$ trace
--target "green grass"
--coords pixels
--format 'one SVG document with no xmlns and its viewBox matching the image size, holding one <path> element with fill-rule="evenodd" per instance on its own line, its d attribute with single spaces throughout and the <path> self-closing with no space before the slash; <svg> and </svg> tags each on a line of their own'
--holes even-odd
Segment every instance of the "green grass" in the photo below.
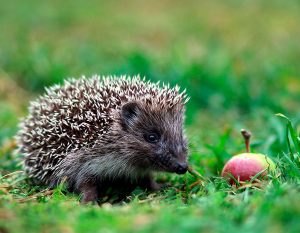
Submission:
<svg viewBox="0 0 300 233">
<path fill-rule="evenodd" d="M 295 0 L 282 1 L 252 0 L 183 1 L 172 0 L 148 2 L 133 0 L 125 3 L 118 1 L 45 1 L 30 0 L 1 2 L 0 17 L 0 109 L 0 233 L 37 232 L 234 232 L 300 232 L 300 162 L 299 158 L 300 86 L 299 45 L 300 29 L 300 4 Z M 13 152 L 15 145 L 12 139 L 17 129 L 19 118 L 26 115 L 28 102 L 42 93 L 45 86 L 60 82 L 67 77 L 78 77 L 82 74 L 90 75 L 95 74 L 141 74 L 151 80 L 178 84 L 186 89 L 191 98 L 187 106 L 186 129 L 190 146 L 189 164 L 205 178 L 187 174 L 182 176 L 159 173 L 158 179 L 170 182 L 173 186 L 157 193 L 146 193 L 138 189 L 123 203 L 111 204 L 113 198 L 102 199 L 102 206 L 83 206 L 78 203 L 79 197 L 65 191 L 62 186 L 54 190 L 29 185 L 26 181 L 26 176 L 21 172 L 17 157 Z M 219 175 L 225 162 L 233 155 L 245 151 L 240 132 L 241 127 L 253 132 L 252 150 L 269 155 L 277 163 L 277 173 L 270 175 L 268 182 L 232 187 Z M 279 112 L 289 117 L 291 121 L 275 114 Z"/>
</svg>

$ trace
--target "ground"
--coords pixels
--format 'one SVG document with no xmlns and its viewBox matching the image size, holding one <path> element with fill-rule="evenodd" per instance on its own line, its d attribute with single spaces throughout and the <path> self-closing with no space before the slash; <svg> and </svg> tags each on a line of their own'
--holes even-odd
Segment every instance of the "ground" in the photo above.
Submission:
<svg viewBox="0 0 300 233">
<path fill-rule="evenodd" d="M 169 0 L 148 2 L 142 1 L 52 1 L 45 2 L 29 0 L 2 2 L 0 10 L 0 227 L 0 233 L 42 232 L 234 232 L 300 232 L 300 167 L 299 156 L 300 86 L 299 45 L 300 29 L 300 6 L 297 0 L 279 1 L 257 1 L 222 0 L 204 2 L 193 0 L 185 1 Z M 63 185 L 54 190 L 28 184 L 18 159 L 20 155 L 13 153 L 15 146 L 13 137 L 18 128 L 19 119 L 26 115 L 28 103 L 42 93 L 45 87 L 55 83 L 61 83 L 64 78 L 96 74 L 126 74 L 133 75 L 138 73 L 150 80 L 177 84 L 186 89 L 191 98 L 187 106 L 185 126 L 189 141 L 189 163 L 197 173 L 183 175 L 159 174 L 157 179 L 172 183 L 171 187 L 157 193 L 146 193 L 137 189 L 123 202 L 114 203 L 113 197 L 103 199 L 100 206 L 78 204 L 79 197 L 65 191 Z M 276 162 L 277 172 L 268 176 L 268 181 L 231 186 L 219 175 L 224 164 L 232 155 L 245 151 L 240 131 L 241 127 L 248 129 L 253 133 L 252 151 L 266 154 Z M 276 113 L 283 114 L 291 119 L 291 123 L 285 118 Z"/>
</svg>

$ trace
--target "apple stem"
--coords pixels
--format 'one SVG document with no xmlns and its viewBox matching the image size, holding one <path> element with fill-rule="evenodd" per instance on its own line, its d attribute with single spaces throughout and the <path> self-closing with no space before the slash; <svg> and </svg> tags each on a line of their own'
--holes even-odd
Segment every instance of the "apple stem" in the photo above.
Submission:
<svg viewBox="0 0 300 233">
<path fill-rule="evenodd" d="M 241 132 L 242 136 L 243 136 L 245 141 L 246 151 L 248 153 L 250 153 L 250 143 L 251 133 L 248 131 L 244 129 L 242 129 Z"/>
</svg>

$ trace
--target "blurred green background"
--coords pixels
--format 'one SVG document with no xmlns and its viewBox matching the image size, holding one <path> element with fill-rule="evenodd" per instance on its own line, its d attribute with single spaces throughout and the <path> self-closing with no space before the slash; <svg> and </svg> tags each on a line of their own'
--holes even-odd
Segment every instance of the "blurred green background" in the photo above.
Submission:
<svg viewBox="0 0 300 233">
<path fill-rule="evenodd" d="M 153 81 L 162 81 L 177 84 L 186 89 L 191 99 L 187 107 L 187 125 L 199 132 L 195 134 L 212 145 L 217 135 L 230 128 L 234 129 L 233 134 L 241 127 L 249 127 L 258 137 L 267 138 L 271 132 L 265 129 L 270 121 L 276 121 L 273 114 L 280 112 L 297 119 L 299 115 L 300 89 L 299 65 L 300 45 L 299 41 L 300 35 L 300 4 L 296 1 L 249 1 L 245 0 L 209 1 L 130 1 L 33 1 L 35 0 L 1 2 L 0 18 L 0 144 L 11 137 L 15 132 L 18 119 L 26 114 L 28 102 L 43 92 L 44 88 L 54 83 L 61 83 L 64 78 L 96 74 L 104 75 L 115 74 L 142 75 Z"/>
<path fill-rule="evenodd" d="M 65 78 L 96 74 L 104 75 L 139 74 L 150 80 L 168 82 L 173 85 L 178 84 L 192 97 L 187 106 L 186 126 L 190 145 L 190 161 L 199 171 L 208 176 L 219 175 L 224 162 L 232 155 L 244 150 L 243 143 L 239 133 L 240 128 L 247 128 L 253 132 L 254 138 L 252 145 L 253 150 L 265 153 L 276 159 L 280 153 L 288 151 L 285 134 L 285 125 L 274 114 L 280 112 L 288 116 L 297 124 L 300 118 L 300 2 L 296 0 L 223 0 L 207 1 L 189 0 L 185 1 L 175 0 L 143 1 L 139 0 L 121 1 L 72 0 L 58 1 L 17 0 L 5 1 L 0 0 L 0 172 L 6 174 L 20 168 L 12 158 L 13 143 L 12 138 L 16 131 L 19 118 L 26 115 L 28 103 L 42 93 L 45 87 L 55 83 L 61 83 Z M 211 214 L 208 209 L 220 207 L 214 203 L 221 198 L 217 194 L 206 203 L 204 212 L 221 221 L 222 216 Z M 228 221 L 234 220 L 227 226 L 236 230 L 234 223 L 240 219 L 231 212 Z M 278 216 L 274 214 L 275 221 L 281 221 L 285 207 L 280 206 L 282 210 Z M 180 229 L 193 229 L 194 220 L 192 216 L 189 220 L 192 228 L 186 228 L 183 221 Z M 21 207 L 16 215 L 21 215 L 28 210 Z M 208 229 L 206 224 L 199 225 L 197 229 Z M 163 219 L 167 217 L 169 213 L 159 212 Z M 223 229 L 222 223 L 218 221 L 216 229 Z M 263 224 L 269 224 L 270 219 L 264 217 Z M 21 221 L 32 221 L 29 216 Z M 173 226 L 166 223 L 165 230 Z M 183 218 L 179 214 L 174 221 Z M 263 217 L 256 215 L 255 220 Z M 300 214 L 300 207 L 295 207 Z M 119 225 L 115 223 L 117 231 Z M 161 224 L 157 223 L 158 230 Z M 67 213 L 64 209 L 62 215 Z"/>
</svg>

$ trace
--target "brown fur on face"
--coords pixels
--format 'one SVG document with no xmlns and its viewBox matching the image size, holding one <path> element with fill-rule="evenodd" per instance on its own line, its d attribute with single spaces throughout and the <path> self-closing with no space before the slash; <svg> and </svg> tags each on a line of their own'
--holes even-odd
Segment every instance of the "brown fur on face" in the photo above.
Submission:
<svg viewBox="0 0 300 233">
<path fill-rule="evenodd" d="M 183 115 L 184 109 L 173 107 L 174 108 L 158 109 L 152 108 L 145 104 L 134 102 L 129 102 L 123 106 L 120 116 L 122 128 L 121 132 L 122 136 L 120 140 L 124 143 L 124 146 L 130 159 L 137 168 L 158 171 L 162 171 L 184 173 L 187 162 L 187 143 L 183 131 Z M 155 143 L 148 143 L 145 137 L 150 133 L 154 133 L 159 136 L 159 140 Z"/>
</svg>

